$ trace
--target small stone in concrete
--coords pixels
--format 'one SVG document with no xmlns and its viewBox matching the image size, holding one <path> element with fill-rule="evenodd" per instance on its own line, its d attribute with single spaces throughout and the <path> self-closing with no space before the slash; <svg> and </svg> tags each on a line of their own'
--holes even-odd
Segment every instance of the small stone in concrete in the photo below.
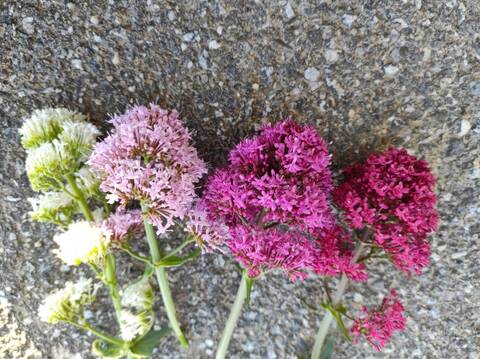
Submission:
<svg viewBox="0 0 480 359">
<path fill-rule="evenodd" d="M 112 58 L 112 64 L 116 66 L 120 64 L 120 58 L 118 53 L 116 52 L 115 52 Z"/>
<path fill-rule="evenodd" d="M 325 52 L 325 58 L 328 63 L 334 63 L 338 60 L 339 56 L 335 49 L 327 49 Z"/>
<path fill-rule="evenodd" d="M 194 33 L 192 32 L 188 32 L 190 33 L 185 33 L 182 37 L 183 41 L 188 42 L 192 41 L 193 37 L 194 39 Z"/>
<path fill-rule="evenodd" d="M 463 120 L 462 119 L 461 124 L 459 135 L 461 137 L 465 136 L 470 130 L 472 126 L 471 127 L 471 123 L 467 120 Z"/>
<path fill-rule="evenodd" d="M 34 17 L 24 17 L 22 21 L 22 27 L 25 32 L 27 32 L 27 34 L 32 34 L 34 33 L 33 18 Z"/>
<path fill-rule="evenodd" d="M 290 3 L 289 4 L 289 1 L 285 7 L 285 13 L 287 17 L 288 19 L 289 17 L 289 19 L 294 17 L 295 15 L 295 14 L 292 7 Z"/>
<path fill-rule="evenodd" d="M 357 16 L 348 14 L 346 14 L 342 16 L 342 21 L 347 27 L 351 27 L 351 26 L 353 23 L 357 18 Z"/>
<path fill-rule="evenodd" d="M 211 40 L 213 41 L 209 41 L 208 47 L 210 48 L 208 49 L 219 49 L 221 47 L 220 43 L 219 43 L 215 40 Z"/>
<path fill-rule="evenodd" d="M 72 66 L 76 69 L 81 70 L 83 70 L 82 63 L 82 61 L 78 59 L 73 59 L 71 62 Z"/>
<path fill-rule="evenodd" d="M 320 76 L 320 72 L 317 69 L 313 67 L 309 67 L 304 71 L 304 75 L 305 79 L 311 82 L 317 82 Z"/>
<path fill-rule="evenodd" d="M 384 69 L 385 75 L 389 76 L 393 76 L 397 74 L 399 70 L 399 68 L 395 66 L 391 65 L 388 65 L 384 67 Z"/>
</svg>

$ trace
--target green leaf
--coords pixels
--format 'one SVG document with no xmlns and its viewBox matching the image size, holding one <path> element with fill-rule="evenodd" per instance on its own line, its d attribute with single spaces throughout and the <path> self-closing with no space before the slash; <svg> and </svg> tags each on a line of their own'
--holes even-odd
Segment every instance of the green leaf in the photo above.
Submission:
<svg viewBox="0 0 480 359">
<path fill-rule="evenodd" d="M 168 326 L 160 330 L 153 330 L 149 331 L 146 335 L 136 340 L 130 347 L 130 351 L 135 357 L 140 358 L 146 358 L 150 356 L 153 351 L 153 349 L 157 346 L 161 339 L 169 334 L 171 330 Z"/>
<path fill-rule="evenodd" d="M 329 335 L 326 339 L 323 346 L 322 350 L 320 354 L 320 359 L 331 359 L 333 358 L 334 346 L 334 341 L 333 337 Z"/>
<path fill-rule="evenodd" d="M 334 307 L 329 303 L 321 303 L 322 307 L 329 311 L 332 314 L 336 321 L 337 325 L 337 327 L 340 331 L 345 337 L 348 341 L 352 341 L 349 335 L 349 332 L 345 325 L 341 316 L 346 314 L 347 310 L 343 305 L 339 304 L 335 307 Z"/>
<path fill-rule="evenodd" d="M 250 305 L 250 300 L 252 288 L 256 280 L 251 278 L 247 275 L 245 276 L 246 286 L 246 299 L 245 303 L 248 308 Z"/>
<path fill-rule="evenodd" d="M 344 315 L 347 313 L 347 307 L 341 304 L 337 304 L 335 307 L 336 311 Z"/>
<path fill-rule="evenodd" d="M 181 265 L 188 261 L 192 260 L 197 257 L 201 254 L 201 249 L 197 248 L 188 255 L 185 257 L 171 256 L 167 258 L 161 260 L 155 263 L 155 267 L 172 267 Z"/>
<path fill-rule="evenodd" d="M 100 339 L 98 339 L 93 342 L 92 347 L 92 352 L 96 355 L 102 358 L 115 359 L 121 358 L 126 355 L 126 351 L 124 347 L 112 343 L 108 343 Z"/>
</svg>

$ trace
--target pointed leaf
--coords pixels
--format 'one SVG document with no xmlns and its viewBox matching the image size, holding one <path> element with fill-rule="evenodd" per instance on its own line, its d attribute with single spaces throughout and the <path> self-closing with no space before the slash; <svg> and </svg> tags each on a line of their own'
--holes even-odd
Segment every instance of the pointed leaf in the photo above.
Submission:
<svg viewBox="0 0 480 359">
<path fill-rule="evenodd" d="M 100 339 L 98 339 L 93 342 L 92 347 L 92 352 L 96 355 L 102 358 L 111 359 L 115 359 L 122 358 L 125 354 L 125 348 L 121 346 L 106 342 Z"/>
<path fill-rule="evenodd" d="M 346 327 L 343 321 L 342 317 L 340 313 L 334 310 L 335 311 L 331 311 L 331 312 L 335 319 L 337 324 L 337 327 L 344 336 L 348 341 L 352 341 L 351 340 L 348 329 Z"/>
<path fill-rule="evenodd" d="M 345 337 L 348 341 L 352 341 L 351 340 L 348 329 L 346 327 L 343 321 L 342 315 L 346 314 L 347 310 L 343 305 L 339 304 L 338 304 L 335 309 L 330 303 L 322 303 L 321 306 L 327 310 L 332 314 L 336 321 L 337 325 L 337 327 L 340 331 Z"/>
<path fill-rule="evenodd" d="M 198 248 L 185 257 L 171 256 L 167 258 L 163 259 L 156 263 L 155 262 L 155 267 L 172 267 L 181 265 L 188 261 L 192 260 L 200 255 L 202 249 Z"/>
<path fill-rule="evenodd" d="M 132 344 L 130 348 L 130 352 L 135 356 L 139 358 L 146 358 L 150 356 L 153 351 L 153 349 L 157 346 L 161 339 L 169 334 L 171 330 L 168 326 L 160 330 L 153 330 L 149 331 L 146 335 L 137 340 Z"/>
</svg>

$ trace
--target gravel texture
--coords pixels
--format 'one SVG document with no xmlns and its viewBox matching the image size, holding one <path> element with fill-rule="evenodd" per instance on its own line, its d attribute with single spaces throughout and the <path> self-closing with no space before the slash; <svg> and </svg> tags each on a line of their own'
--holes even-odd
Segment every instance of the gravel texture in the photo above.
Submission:
<svg viewBox="0 0 480 359">
<path fill-rule="evenodd" d="M 409 315 L 407 331 L 395 337 L 382 353 L 376 353 L 364 343 L 353 346 L 336 335 L 336 358 L 455 358 L 476 359 L 480 357 L 480 267 L 478 262 L 480 227 L 480 3 L 476 0 L 330 1 L 161 1 L 0 1 L 0 77 L 0 272 L 0 342 L 7 357 L 89 358 L 91 337 L 65 326 L 49 326 L 40 322 L 35 314 L 42 297 L 84 269 L 65 268 L 51 255 L 53 227 L 30 222 L 26 198 L 32 195 L 24 170 L 25 154 L 19 144 L 18 128 L 32 109 L 60 105 L 82 111 L 105 129 L 107 114 L 124 111 L 126 106 L 155 100 L 181 111 L 203 158 L 213 166 L 225 163 L 227 150 L 265 122 L 289 116 L 315 125 L 330 143 L 336 169 L 369 153 L 393 143 L 429 160 L 438 178 L 439 208 L 443 222 L 433 240 L 432 264 L 422 277 L 407 278 L 385 265 L 374 270 L 367 285 L 358 286 L 357 294 L 347 294 L 347 302 L 355 310 L 365 303 L 379 302 L 390 286 L 398 288 Z M 302 302 L 316 303 L 322 292 L 316 279 L 293 284 L 277 274 L 255 285 L 251 307 L 243 313 L 230 348 L 231 358 L 292 358 L 309 350 L 321 317 Z M 211 358 L 235 293 L 239 277 L 232 261 L 218 255 L 208 255 L 195 262 L 169 272 L 179 313 L 192 345 L 190 350 L 182 352 L 172 336 L 158 348 L 155 358 Z M 91 314 L 108 323 L 112 314 L 105 315 L 100 304 Z M 123 266 L 125 276 L 138 268 Z M 166 322 L 160 308 L 159 320 Z"/>
</svg>

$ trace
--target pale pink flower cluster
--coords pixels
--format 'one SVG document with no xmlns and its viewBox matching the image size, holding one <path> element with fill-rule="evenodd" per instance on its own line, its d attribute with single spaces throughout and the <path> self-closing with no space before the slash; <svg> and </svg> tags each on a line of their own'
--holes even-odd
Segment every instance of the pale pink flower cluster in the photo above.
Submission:
<svg viewBox="0 0 480 359">
<path fill-rule="evenodd" d="M 120 209 L 116 212 L 109 215 L 107 219 L 103 221 L 102 226 L 111 232 L 111 240 L 115 243 L 121 243 L 126 241 L 132 237 L 138 236 L 144 233 L 143 220 L 140 210 L 129 210 L 125 211 Z"/>
<path fill-rule="evenodd" d="M 165 110 L 152 103 L 149 107 L 141 106 L 133 107 L 124 114 L 111 118 L 114 127 L 110 135 L 97 145 L 89 161 L 92 170 L 102 178 L 101 189 L 105 192 L 110 203 L 119 202 L 123 208 L 133 201 L 139 201 L 149 209 L 146 215 L 151 223 L 157 227 L 159 233 L 163 233 L 173 225 L 175 218 L 183 218 L 190 207 L 194 197 L 195 184 L 206 171 L 205 163 L 199 159 L 196 149 L 190 144 L 190 134 L 180 121 L 178 112 Z"/>
<path fill-rule="evenodd" d="M 198 246 L 205 252 L 211 252 L 216 251 L 223 252 L 223 248 L 226 241 L 229 237 L 228 227 L 222 222 L 218 220 L 209 219 L 205 210 L 201 202 L 196 202 L 186 216 L 186 218 L 184 230 L 194 237 L 194 239 Z"/>
</svg>

